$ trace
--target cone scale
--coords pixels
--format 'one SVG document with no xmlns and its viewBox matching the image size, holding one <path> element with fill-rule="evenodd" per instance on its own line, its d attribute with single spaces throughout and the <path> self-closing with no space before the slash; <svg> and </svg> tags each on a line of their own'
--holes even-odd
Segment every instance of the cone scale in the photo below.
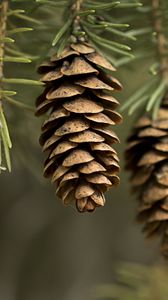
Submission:
<svg viewBox="0 0 168 300">
<path fill-rule="evenodd" d="M 106 74 L 106 71 L 115 71 L 115 68 L 103 57 L 96 52 L 94 48 L 87 43 L 76 42 L 76 44 L 72 44 L 66 48 L 58 58 L 57 55 L 52 56 L 48 62 L 42 64 L 38 70 L 42 76 L 41 81 L 45 83 L 45 88 L 43 93 L 38 98 L 36 102 L 36 115 L 39 116 L 47 113 L 47 119 L 42 126 L 42 133 L 40 139 L 40 143 L 44 151 L 47 152 L 47 158 L 44 164 L 44 176 L 51 178 L 52 182 L 56 187 L 56 195 L 63 200 L 64 205 L 75 205 L 79 212 L 90 212 L 94 211 L 96 207 L 104 206 L 105 202 L 104 193 L 112 187 L 118 185 L 119 181 L 118 173 L 119 171 L 119 162 L 117 154 L 113 147 L 113 143 L 118 143 L 119 139 L 110 127 L 121 122 L 122 118 L 115 110 L 119 104 L 117 100 L 112 96 L 112 92 L 123 89 L 120 83 L 116 78 Z"/>
<path fill-rule="evenodd" d="M 133 191 L 138 194 L 139 204 L 137 218 L 137 220 L 143 224 L 143 230 L 147 238 L 153 237 L 157 237 L 161 238 L 161 252 L 165 258 L 168 258 L 168 100 L 166 97 L 158 113 L 157 119 L 153 120 L 149 116 L 144 116 L 139 120 L 134 129 L 133 133 L 128 140 L 128 146 L 126 152 L 126 168 L 132 172 L 131 179 L 131 183 L 133 187 Z"/>
</svg>

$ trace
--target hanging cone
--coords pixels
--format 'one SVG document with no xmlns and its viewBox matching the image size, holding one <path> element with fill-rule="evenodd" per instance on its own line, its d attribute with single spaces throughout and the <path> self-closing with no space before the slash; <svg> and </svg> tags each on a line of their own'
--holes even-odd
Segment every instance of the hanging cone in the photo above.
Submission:
<svg viewBox="0 0 168 300">
<path fill-rule="evenodd" d="M 92 47 L 85 43 L 77 43 L 67 47 L 59 57 L 53 55 L 49 62 L 44 63 L 40 66 L 38 72 L 43 75 L 41 79 L 46 85 L 45 90 L 38 98 L 36 102 L 36 115 L 39 116 L 48 112 L 48 117 L 42 127 L 42 133 L 40 139 L 43 150 L 48 152 L 48 157 L 45 162 L 44 171 L 44 177 L 51 177 L 52 181 L 56 186 L 56 193 L 63 201 L 65 205 L 74 203 L 80 212 L 90 211 L 94 211 L 96 207 L 103 206 L 105 202 L 104 193 L 112 186 L 116 186 L 119 182 L 118 174 L 119 170 L 118 157 L 111 145 L 119 141 L 115 133 L 108 127 L 122 122 L 122 117 L 114 110 L 119 104 L 117 100 L 108 93 L 114 90 L 120 90 L 122 87 L 118 80 L 106 74 L 105 71 L 115 71 L 114 67 L 103 57 L 96 52 Z"/>
<path fill-rule="evenodd" d="M 158 115 L 156 120 L 152 120 L 148 117 L 142 117 L 135 126 L 133 134 L 128 140 L 128 146 L 126 152 L 126 168 L 132 172 L 131 183 L 134 191 L 138 194 L 139 202 L 138 214 L 137 219 L 144 224 L 143 230 L 147 237 L 157 236 L 161 238 L 161 251 L 164 257 L 168 258 L 168 105 L 164 98 L 162 107 L 159 110 Z"/>
</svg>

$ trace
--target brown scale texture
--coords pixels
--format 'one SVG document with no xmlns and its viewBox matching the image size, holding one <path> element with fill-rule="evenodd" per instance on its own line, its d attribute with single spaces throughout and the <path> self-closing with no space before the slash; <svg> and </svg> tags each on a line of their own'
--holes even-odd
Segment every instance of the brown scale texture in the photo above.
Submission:
<svg viewBox="0 0 168 300">
<path fill-rule="evenodd" d="M 143 116 L 138 122 L 135 127 L 132 135 L 128 140 L 128 146 L 126 152 L 126 168 L 132 172 L 131 183 L 133 187 L 133 191 L 138 194 L 139 204 L 137 219 L 140 222 L 144 224 L 143 230 L 148 238 L 157 236 L 161 238 L 161 252 L 165 258 L 168 258 L 168 99 L 164 99 L 163 104 L 159 110 L 157 119 L 153 120 L 147 116 Z"/>
<path fill-rule="evenodd" d="M 118 185 L 119 160 L 116 152 L 111 145 L 119 141 L 118 137 L 109 127 L 121 122 L 122 118 L 114 109 L 120 104 L 111 94 L 112 91 L 121 90 L 122 86 L 116 78 L 106 74 L 106 70 L 110 72 L 115 71 L 114 67 L 100 55 L 88 44 L 78 43 L 67 47 L 59 58 L 55 55 L 51 57 L 50 61 L 43 63 L 38 70 L 42 76 L 41 81 L 45 83 L 45 88 L 43 93 L 38 98 L 36 102 L 36 115 L 39 116 L 47 112 L 47 119 L 42 126 L 42 133 L 40 139 L 40 143 L 43 148 L 43 151 L 47 151 L 48 155 L 44 165 L 44 176 L 51 178 L 56 187 L 56 193 L 63 201 L 65 205 L 75 204 L 79 212 L 94 211 L 96 207 L 104 206 L 105 201 L 104 194 L 110 187 Z"/>
</svg>

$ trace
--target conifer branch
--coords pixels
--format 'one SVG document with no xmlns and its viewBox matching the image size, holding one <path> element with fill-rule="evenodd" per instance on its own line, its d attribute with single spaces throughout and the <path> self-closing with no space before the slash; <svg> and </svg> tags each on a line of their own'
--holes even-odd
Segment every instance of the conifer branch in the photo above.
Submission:
<svg viewBox="0 0 168 300">
<path fill-rule="evenodd" d="M 124 30 L 129 27 L 129 24 L 124 24 L 120 21 L 121 17 L 114 19 L 116 18 L 111 17 L 111 12 L 117 9 L 119 14 L 120 9 L 133 9 L 131 8 L 142 6 L 142 4 L 138 2 L 128 3 L 120 3 L 120 1 L 107 2 L 83 0 L 72 0 L 68 2 L 65 17 L 65 21 L 63 26 L 57 33 L 54 38 L 52 42 L 52 46 L 56 47 L 56 51 L 58 56 L 68 43 L 85 42 L 89 42 L 93 44 L 95 48 L 105 56 L 112 64 L 117 65 L 117 61 L 121 58 L 126 57 L 134 58 L 135 57 L 128 52 L 131 50 L 128 45 L 122 44 L 118 40 L 120 37 L 126 39 L 135 41 L 137 39 L 131 34 L 127 34 L 127 31 Z M 108 55 L 109 50 L 111 51 L 112 55 Z M 107 11 L 110 11 L 109 15 Z"/>
<path fill-rule="evenodd" d="M 131 114 L 141 107 L 143 107 L 142 111 L 151 112 L 153 118 L 154 120 L 157 116 L 158 111 L 163 99 L 167 95 L 168 79 L 168 63 L 167 40 L 167 28 L 168 10 L 166 9 L 167 1 L 163 0 L 150 0 L 150 6 L 145 6 L 139 10 L 139 17 L 143 16 L 143 19 L 145 14 L 147 28 L 139 28 L 135 30 L 135 35 L 140 33 L 139 41 L 138 46 L 142 53 L 139 57 L 144 60 L 147 55 L 154 60 L 152 66 L 147 70 L 154 78 L 154 80 L 148 79 L 151 83 L 151 84 L 144 82 L 145 94 L 142 86 L 137 93 L 137 91 L 121 106 L 121 111 L 128 109 L 128 114 L 132 115 Z M 147 47 L 144 48 L 144 43 L 148 43 Z M 138 54 L 137 56 L 135 52 L 135 56 L 138 60 Z M 140 101 L 143 97 L 144 101 Z M 136 101 L 138 103 L 136 106 Z M 151 37 L 151 33 L 153 34 Z"/>
<path fill-rule="evenodd" d="M 22 18 L 25 22 L 32 22 L 39 25 L 39 21 L 24 15 L 25 10 L 19 9 L 13 9 L 12 1 L 6 0 L 2 0 L 0 6 L 0 170 L 6 170 L 5 164 L 10 172 L 11 170 L 10 150 L 12 146 L 10 138 L 8 127 L 8 123 L 4 111 L 4 104 L 7 102 L 20 108 L 29 110 L 33 111 L 31 107 L 12 98 L 17 94 L 13 89 L 9 90 L 5 88 L 6 84 L 11 85 L 12 83 L 22 85 L 20 84 L 33 85 L 41 85 L 39 82 L 31 79 L 17 78 L 6 78 L 4 72 L 5 63 L 31 63 L 31 57 L 25 53 L 20 50 L 15 40 L 10 37 L 11 36 L 22 33 L 23 32 L 32 31 L 33 29 L 27 26 L 20 27 L 18 28 L 14 23 L 10 21 L 10 18 Z M 13 45 L 10 44 L 13 43 Z"/>
<path fill-rule="evenodd" d="M 6 159 L 6 163 L 9 171 L 11 171 L 11 166 L 10 153 L 9 149 L 13 146 L 12 145 L 10 138 L 7 124 L 4 113 L 3 112 L 2 103 L 3 97 L 3 85 L 4 67 L 4 60 L 3 60 L 5 52 L 5 42 L 7 26 L 8 11 L 9 5 L 8 0 L 2 0 L 0 15 L 0 34 L 2 41 L 0 44 L 0 89 L 2 92 L 0 92 L 0 149 L 1 147 L 1 143 L 3 143 L 5 157 Z M 2 166 L 2 155 L 0 152 L 0 171 L 7 169 Z"/>
<path fill-rule="evenodd" d="M 4 50 L 5 42 L 4 42 L 6 37 L 7 21 L 8 5 L 8 0 L 2 0 L 0 15 L 0 36 L 2 41 L 0 43 L 0 58 L 2 58 L 4 58 Z M 2 88 L 3 68 L 4 64 L 4 63 L 3 59 L 2 60 L 0 59 L 0 88 Z M 0 106 L 2 102 L 2 97 L 0 94 Z"/>
<path fill-rule="evenodd" d="M 164 32 L 163 21 L 163 12 L 161 8 L 161 1 L 159 0 L 152 0 L 152 7 L 153 21 L 156 34 L 157 42 L 158 53 L 159 57 L 161 74 L 162 74 L 162 78 L 165 80 L 166 84 L 167 86 L 168 84 L 168 63 L 167 48 L 167 44 L 166 37 Z"/>
</svg>

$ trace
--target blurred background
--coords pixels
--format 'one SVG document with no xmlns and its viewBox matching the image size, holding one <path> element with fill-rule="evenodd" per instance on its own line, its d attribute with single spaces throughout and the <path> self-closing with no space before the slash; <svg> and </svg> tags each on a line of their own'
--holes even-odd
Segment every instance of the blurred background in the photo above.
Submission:
<svg viewBox="0 0 168 300">
<path fill-rule="evenodd" d="M 100 295 L 97 289 L 104 284 L 111 284 L 116 281 L 118 268 L 122 265 L 131 270 L 128 264 L 139 265 L 138 269 L 133 269 L 132 278 L 136 278 L 137 285 L 142 287 L 142 281 L 136 277 L 140 269 L 155 275 L 153 269 L 162 270 L 164 264 L 160 258 L 158 242 L 152 241 L 144 241 L 140 226 L 135 223 L 136 199 L 131 195 L 127 175 L 124 170 L 124 158 L 125 141 L 132 125 L 137 116 L 129 117 L 124 115 L 124 123 L 116 128 L 122 143 L 116 147 L 119 152 L 122 167 L 121 172 L 121 183 L 119 188 L 113 189 L 106 195 L 107 200 L 104 209 L 98 209 L 92 214 L 79 214 L 72 208 L 65 208 L 59 199 L 55 197 L 54 190 L 49 181 L 43 179 L 42 175 L 43 163 L 44 158 L 38 142 L 42 120 L 36 119 L 33 114 L 6 104 L 5 109 L 7 115 L 9 128 L 13 144 L 12 156 L 13 166 L 12 174 L 2 173 L 0 179 L 0 299 L 7 300 L 82 300 L 109 297 L 113 296 L 113 289 L 108 294 L 106 289 L 101 289 Z M 52 19 L 45 11 L 36 12 L 35 16 L 44 22 L 35 32 L 18 35 L 18 43 L 32 54 L 37 55 L 47 52 L 47 47 L 61 21 L 61 14 L 53 12 Z M 148 74 L 146 74 L 146 65 L 152 63 L 148 60 L 128 66 L 120 67 L 116 75 L 121 81 L 124 87 L 124 91 L 116 96 L 123 103 L 130 94 L 134 92 L 144 79 L 148 80 Z M 30 65 L 21 64 L 10 66 L 6 64 L 5 73 L 12 78 L 14 75 L 37 79 L 36 70 L 36 62 Z M 25 103 L 33 105 L 37 96 L 41 92 L 41 88 L 21 87 L 17 97 Z M 136 297 L 130 294 L 126 297 L 126 293 L 113 299 L 141 299 L 157 300 L 167 299 L 168 294 L 166 291 L 163 297 L 159 294 L 155 297 L 141 293 L 141 298 Z M 164 274 L 156 272 L 155 280 L 167 280 L 167 273 L 164 269 Z M 146 275 L 139 273 L 142 278 Z M 15 8 L 19 4 L 12 4 Z"/>
</svg>

